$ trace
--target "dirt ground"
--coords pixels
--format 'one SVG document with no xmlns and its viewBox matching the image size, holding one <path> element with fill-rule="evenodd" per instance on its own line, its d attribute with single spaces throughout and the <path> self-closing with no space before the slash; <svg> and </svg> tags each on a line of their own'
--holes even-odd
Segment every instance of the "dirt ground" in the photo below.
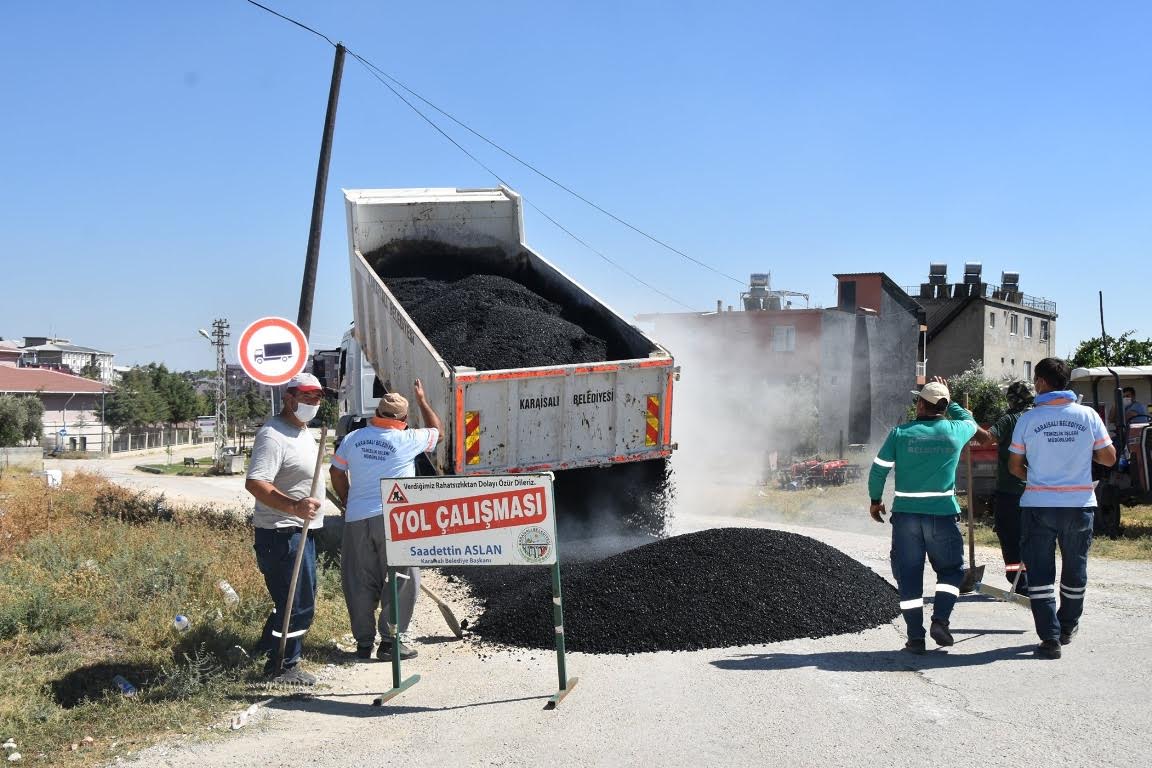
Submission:
<svg viewBox="0 0 1152 768">
<path fill-rule="evenodd" d="M 322 683 L 311 696 L 271 699 L 239 731 L 229 732 L 226 719 L 214 730 L 124 757 L 126 762 L 162 767 L 236 768 L 309 765 L 338 768 L 381 765 L 592 766 L 806 765 L 885 766 L 1020 764 L 1142 766 L 1152 763 L 1152 710 L 1146 704 L 1152 678 L 1152 637 L 1145 629 L 1152 606 L 1152 563 L 1093 560 L 1082 630 L 1058 661 L 1041 661 L 1031 655 L 1036 640 L 1029 611 L 978 596 L 964 596 L 952 617 L 956 646 L 915 658 L 897 650 L 903 643 L 901 620 L 857 634 L 715 650 L 617 655 L 568 654 L 568 673 L 580 681 L 555 711 L 544 707 L 558 685 L 555 653 L 491 647 L 471 637 L 455 641 L 432 602 L 421 599 L 413 627 L 419 658 L 404 664 L 403 675 L 420 674 L 420 682 L 380 708 L 371 701 L 391 685 L 391 666 L 376 662 L 316 669 Z M 864 507 L 782 524 L 764 510 L 731 518 L 679 518 L 676 532 L 721 526 L 768 526 L 808 535 L 835 546 L 889 579 L 887 529 L 863 520 Z M 429 571 L 426 582 L 450 600 L 461 618 L 475 619 L 479 610 L 453 585 Z M 233 492 L 223 484 L 171 488 L 173 496 L 191 493 L 212 501 Z M 989 563 L 987 580 L 995 585 L 1003 577 L 995 550 L 980 549 L 977 562 Z M 170 478 L 148 477 L 143 482 L 151 489 Z M 121 468 L 104 469 L 114 479 Z"/>
</svg>

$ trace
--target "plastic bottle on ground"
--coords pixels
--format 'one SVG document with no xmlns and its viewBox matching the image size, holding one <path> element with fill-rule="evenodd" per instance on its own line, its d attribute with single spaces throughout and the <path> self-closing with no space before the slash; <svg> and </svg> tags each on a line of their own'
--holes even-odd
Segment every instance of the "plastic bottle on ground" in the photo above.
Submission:
<svg viewBox="0 0 1152 768">
<path fill-rule="evenodd" d="M 217 584 L 218 588 L 223 592 L 225 602 L 230 605 L 236 605 L 239 601 L 239 596 L 232 587 L 226 580 L 220 580 Z"/>
<path fill-rule="evenodd" d="M 179 614 L 174 617 L 173 624 L 174 629 L 180 632 L 187 631 L 190 627 L 190 619 L 185 615 Z"/>
<path fill-rule="evenodd" d="M 137 692 L 136 687 L 122 675 L 117 675 L 112 679 L 124 696 L 134 696 Z"/>
</svg>

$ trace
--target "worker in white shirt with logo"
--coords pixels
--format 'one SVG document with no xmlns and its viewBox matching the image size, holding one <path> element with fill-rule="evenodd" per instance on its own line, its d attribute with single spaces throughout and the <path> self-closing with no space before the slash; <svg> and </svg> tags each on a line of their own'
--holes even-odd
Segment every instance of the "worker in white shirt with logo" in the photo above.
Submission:
<svg viewBox="0 0 1152 768">
<path fill-rule="evenodd" d="M 1108 467 L 1116 462 L 1116 450 L 1101 417 L 1092 409 L 1078 404 L 1076 394 L 1067 388 L 1072 368 L 1060 358 L 1046 358 L 1035 365 L 1034 380 L 1037 394 L 1034 409 L 1022 414 L 1013 431 L 1008 470 L 1026 483 L 1020 500 L 1023 560 L 1029 577 L 1028 591 L 1036 630 L 1041 642 L 1035 651 L 1040 658 L 1057 659 L 1078 630 L 1086 593 L 1088 552 L 1091 544 L 1096 503 L 1091 464 L 1095 462 Z M 1058 611 L 1055 590 L 1055 547 L 1058 542 L 1061 551 L 1060 598 Z"/>
<path fill-rule="evenodd" d="M 382 397 L 368 425 L 347 435 L 331 460 L 330 476 L 333 488 L 346 509 L 341 554 L 342 582 L 358 659 L 370 659 L 377 630 L 383 639 L 375 656 L 382 661 L 391 661 L 391 634 L 388 628 L 391 590 L 387 582 L 386 537 L 381 488 L 381 478 L 415 476 L 415 459 L 422 453 L 433 450 L 442 438 L 442 423 L 428 404 L 421 381 L 414 382 L 414 395 L 426 428 L 410 429 L 408 423 L 408 400 L 395 392 Z M 418 652 L 403 640 L 412 616 L 419 588 L 419 568 L 398 569 L 398 606 L 401 660 L 415 657 Z"/>
</svg>

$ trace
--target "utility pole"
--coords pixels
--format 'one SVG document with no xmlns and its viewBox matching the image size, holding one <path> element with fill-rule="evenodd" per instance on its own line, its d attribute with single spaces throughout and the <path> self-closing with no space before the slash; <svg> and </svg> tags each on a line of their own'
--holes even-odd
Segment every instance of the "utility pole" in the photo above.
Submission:
<svg viewBox="0 0 1152 768">
<path fill-rule="evenodd" d="M 324 210 L 324 199 L 326 191 L 331 152 L 346 47 L 337 43 L 335 54 L 315 185 L 313 206 L 300 299 L 297 324 L 306 337 L 310 336 L 310 328 Z"/>
<path fill-rule="evenodd" d="M 226 351 L 229 335 L 229 326 L 226 319 L 217 319 L 213 321 L 213 330 L 211 336 L 211 343 L 216 347 L 217 355 L 217 370 L 214 442 L 214 458 L 216 470 L 220 472 L 224 472 L 224 451 L 227 441 L 227 372 Z"/>
</svg>

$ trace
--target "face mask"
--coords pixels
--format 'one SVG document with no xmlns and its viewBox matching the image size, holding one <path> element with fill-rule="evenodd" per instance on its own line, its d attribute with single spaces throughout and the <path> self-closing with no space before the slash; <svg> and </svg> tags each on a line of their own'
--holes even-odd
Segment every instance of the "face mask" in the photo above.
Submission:
<svg viewBox="0 0 1152 768">
<path fill-rule="evenodd" d="M 1132 405 L 1132 398 L 1128 397 L 1124 397 L 1123 400 L 1123 406 L 1128 407 Z"/>
<path fill-rule="evenodd" d="M 320 407 L 318 403 L 310 405 L 301 402 L 297 404 L 294 415 L 298 420 L 306 424 L 312 420 L 316 415 Z"/>
</svg>

